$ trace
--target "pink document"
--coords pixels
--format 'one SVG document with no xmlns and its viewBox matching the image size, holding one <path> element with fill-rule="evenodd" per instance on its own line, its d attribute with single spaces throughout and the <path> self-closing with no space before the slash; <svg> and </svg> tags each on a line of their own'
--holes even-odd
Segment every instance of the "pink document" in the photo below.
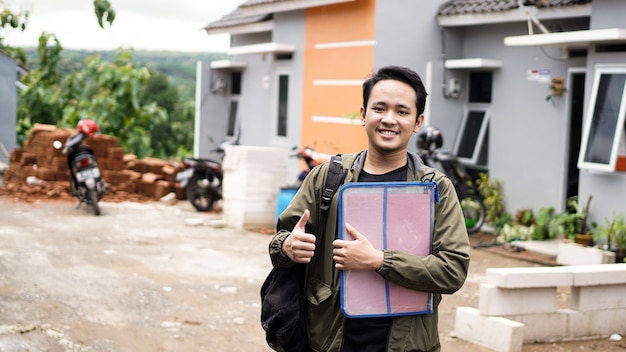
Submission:
<svg viewBox="0 0 626 352">
<path fill-rule="evenodd" d="M 436 185 L 431 182 L 378 182 L 376 183 L 352 183 L 344 185 L 340 190 L 339 213 L 340 229 L 338 238 L 348 240 L 354 239 L 345 231 L 344 223 L 349 223 L 368 238 L 376 249 L 394 249 L 424 257 L 431 253 L 431 247 Z M 420 314 L 432 313 L 432 294 L 408 289 L 383 279 L 380 275 L 373 271 L 348 270 L 341 272 L 341 308 L 347 317 L 366 317 Z"/>
</svg>

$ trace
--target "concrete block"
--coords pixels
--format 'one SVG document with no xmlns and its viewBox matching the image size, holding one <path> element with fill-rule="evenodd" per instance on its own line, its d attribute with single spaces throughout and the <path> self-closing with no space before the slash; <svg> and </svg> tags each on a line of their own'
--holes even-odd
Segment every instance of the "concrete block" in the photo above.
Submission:
<svg viewBox="0 0 626 352">
<path fill-rule="evenodd" d="M 270 199 L 262 200 L 241 200 L 223 199 L 223 218 L 228 227 L 243 228 L 265 228 L 275 226 L 275 200 Z"/>
<path fill-rule="evenodd" d="M 556 300 L 557 292 L 557 287 L 546 287 L 530 288 L 510 289 L 497 287 L 496 285 L 484 283 L 480 285 L 479 298 L 479 308 L 481 315 L 490 316 L 527 314 L 546 313 L 552 313 L 557 311 L 557 304 Z"/>
<path fill-rule="evenodd" d="M 488 268 L 486 271 L 484 282 L 504 288 L 519 288 L 542 287 L 547 287 L 570 286 L 572 283 L 573 277 L 568 267 L 517 267 L 515 268 Z"/>
<path fill-rule="evenodd" d="M 573 243 L 560 243 L 556 261 L 557 263 L 563 265 L 583 265 L 606 264 L 615 263 L 615 253 L 608 251 L 604 251 L 597 248 L 585 246 Z"/>
<path fill-rule="evenodd" d="M 626 335 L 626 308 L 619 309 L 610 309 L 586 312 L 571 310 L 562 310 L 562 314 L 568 315 L 569 327 L 568 335 L 570 340 L 598 338 L 605 338 L 614 333 L 622 335 Z"/>
<path fill-rule="evenodd" d="M 622 284 L 626 283 L 626 264 L 614 264 L 586 265 L 574 266 L 569 269 L 573 274 L 573 286 L 607 285 L 614 284 Z"/>
<path fill-rule="evenodd" d="M 569 324 L 568 315 L 562 313 L 558 311 L 553 313 L 513 315 L 502 316 L 505 318 L 519 322 L 524 324 L 524 334 L 523 339 L 524 343 L 553 342 L 569 338 Z"/>
<path fill-rule="evenodd" d="M 621 284 L 594 286 L 575 286 L 571 288 L 571 308 L 584 312 L 597 310 L 621 308 L 626 308 L 626 283 Z M 626 326 L 626 316 L 624 319 L 624 323 Z"/>
<path fill-rule="evenodd" d="M 456 311 L 455 322 L 455 333 L 457 337 L 493 350 L 500 352 L 522 352 L 524 330 L 524 324 L 511 320 L 499 317 L 488 317 L 481 315 L 477 309 L 469 307 L 458 307 Z"/>
<path fill-rule="evenodd" d="M 288 165 L 289 154 L 288 150 L 280 148 L 243 146 L 226 146 L 223 166 L 224 170 L 223 193 L 223 216 L 226 223 L 231 227 L 274 227 L 275 221 L 276 199 L 281 187 L 287 183 Z"/>
</svg>

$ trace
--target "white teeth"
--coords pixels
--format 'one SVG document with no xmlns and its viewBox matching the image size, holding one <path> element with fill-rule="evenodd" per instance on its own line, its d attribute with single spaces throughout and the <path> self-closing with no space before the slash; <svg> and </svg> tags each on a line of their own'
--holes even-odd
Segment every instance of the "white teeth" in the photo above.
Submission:
<svg viewBox="0 0 626 352">
<path fill-rule="evenodd" d="M 381 131 L 381 134 L 386 135 L 396 135 L 396 133 L 391 131 Z"/>
</svg>

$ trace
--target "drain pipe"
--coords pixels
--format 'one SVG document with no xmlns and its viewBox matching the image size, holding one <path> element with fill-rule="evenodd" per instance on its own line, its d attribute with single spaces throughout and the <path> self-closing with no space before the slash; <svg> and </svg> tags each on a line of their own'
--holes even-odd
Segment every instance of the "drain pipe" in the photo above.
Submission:
<svg viewBox="0 0 626 352">
<path fill-rule="evenodd" d="M 447 71 L 445 67 L 446 61 L 447 59 L 445 41 L 445 30 L 442 26 L 440 29 L 441 37 L 441 48 L 442 70 L 442 89 L 443 97 L 446 99 L 453 97 L 448 93 L 447 88 Z"/>
</svg>

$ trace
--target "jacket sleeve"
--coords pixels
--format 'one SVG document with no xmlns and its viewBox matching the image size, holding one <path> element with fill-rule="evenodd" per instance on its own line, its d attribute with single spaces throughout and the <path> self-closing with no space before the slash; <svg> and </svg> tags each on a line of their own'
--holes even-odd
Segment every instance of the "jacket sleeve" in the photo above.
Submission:
<svg viewBox="0 0 626 352">
<path fill-rule="evenodd" d="M 384 250 L 384 265 L 377 271 L 382 277 L 404 287 L 418 291 L 445 294 L 453 293 L 462 287 L 467 275 L 469 264 L 469 240 L 460 204 L 453 185 L 447 177 L 442 176 L 437 179 L 440 196 L 440 201 L 435 207 L 435 215 L 432 248 L 432 254 L 427 256 L 418 256 L 398 250 Z"/>
<path fill-rule="evenodd" d="M 290 235 L 292 230 L 302 215 L 305 209 L 310 210 L 310 216 L 306 226 L 306 233 L 315 233 L 316 224 L 318 219 L 319 197 L 321 197 L 321 188 L 323 184 L 328 167 L 328 163 L 324 163 L 311 170 L 303 182 L 298 191 L 287 207 L 279 217 L 276 226 L 276 233 L 270 242 L 269 247 L 269 254 L 273 266 L 278 267 L 289 267 L 295 264 L 282 251 L 282 245 L 285 239 Z"/>
</svg>

